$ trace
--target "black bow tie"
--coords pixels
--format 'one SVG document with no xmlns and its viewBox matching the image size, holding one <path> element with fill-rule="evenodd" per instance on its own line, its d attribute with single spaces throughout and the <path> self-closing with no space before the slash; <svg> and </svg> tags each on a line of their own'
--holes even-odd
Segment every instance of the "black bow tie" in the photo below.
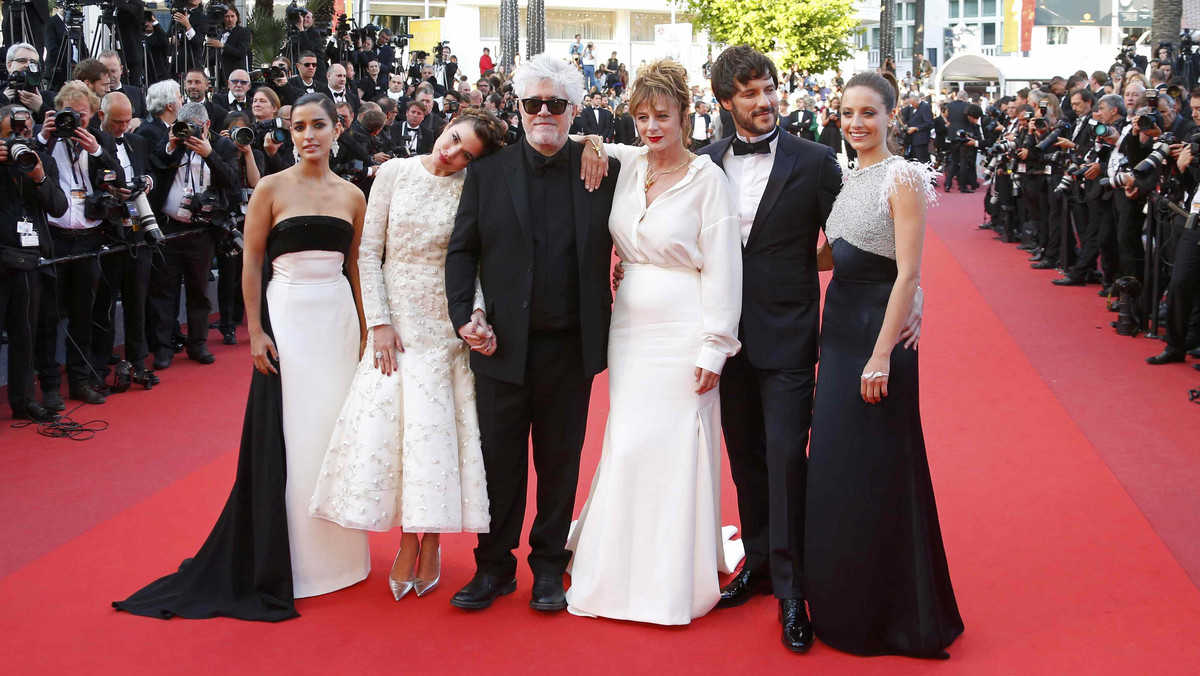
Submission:
<svg viewBox="0 0 1200 676">
<path fill-rule="evenodd" d="M 557 154 L 549 157 L 538 154 L 534 156 L 533 166 L 536 176 L 543 176 L 549 170 L 553 168 L 566 168 L 566 158 Z"/>
<path fill-rule="evenodd" d="M 751 154 L 770 154 L 770 143 L 776 136 L 779 130 L 777 130 L 767 137 L 754 142 L 746 142 L 735 136 L 732 142 L 733 151 L 735 156 Z"/>
<path fill-rule="evenodd" d="M 123 145 L 125 144 L 125 140 L 122 135 L 122 137 L 116 137 L 114 138 L 114 142 L 118 145 Z"/>
</svg>

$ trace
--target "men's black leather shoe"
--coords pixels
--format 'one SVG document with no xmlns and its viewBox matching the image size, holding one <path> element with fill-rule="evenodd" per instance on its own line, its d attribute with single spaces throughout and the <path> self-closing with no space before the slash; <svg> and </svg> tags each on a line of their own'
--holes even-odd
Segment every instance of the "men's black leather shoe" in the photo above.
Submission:
<svg viewBox="0 0 1200 676">
<path fill-rule="evenodd" d="M 1083 278 L 1071 275 L 1068 275 L 1058 279 L 1051 280 L 1052 284 L 1060 286 L 1084 286 L 1085 282 Z"/>
<path fill-rule="evenodd" d="M 223 344 L 228 345 L 237 345 L 238 341 L 237 339 L 236 332 L 232 331 L 228 331 L 223 334 Z"/>
<path fill-rule="evenodd" d="M 170 367 L 173 357 L 173 353 L 163 352 L 159 352 L 155 357 L 153 363 L 153 368 L 156 370 L 163 370 Z"/>
<path fill-rule="evenodd" d="M 1166 348 L 1160 354 L 1144 359 L 1148 364 L 1155 365 L 1161 365 L 1171 363 L 1183 363 L 1186 358 L 1186 353 L 1180 352 L 1170 348 Z"/>
<path fill-rule="evenodd" d="M 84 385 L 72 386 L 69 389 L 69 398 L 76 400 L 81 401 L 87 404 L 96 405 L 103 404 L 106 400 L 104 396 L 89 386 Z"/>
<path fill-rule="evenodd" d="M 814 642 L 814 632 L 808 616 L 804 601 L 799 599 L 780 599 L 779 619 L 782 627 L 782 642 L 789 650 L 799 653 L 807 652 L 812 646 Z"/>
<path fill-rule="evenodd" d="M 517 587 L 515 577 L 508 577 L 502 578 L 491 574 L 477 573 L 472 580 L 451 598 L 450 604 L 461 609 L 477 610 L 487 608 L 500 596 L 514 593 Z"/>
<path fill-rule="evenodd" d="M 562 579 L 561 575 L 537 575 L 533 584 L 530 605 L 535 610 L 551 612 L 564 610 L 567 606 Z"/>
<path fill-rule="evenodd" d="M 1058 264 L 1057 261 L 1042 257 L 1036 262 L 1031 264 L 1031 268 L 1039 270 L 1052 269 L 1056 268 Z"/>
<path fill-rule="evenodd" d="M 43 392 L 42 403 L 44 406 L 52 411 L 59 412 L 65 410 L 65 404 L 59 391 L 56 390 L 52 391 Z"/>
<path fill-rule="evenodd" d="M 770 594 L 772 590 L 772 584 L 769 575 L 743 570 L 736 575 L 732 580 L 721 589 L 721 596 L 716 607 L 721 608 L 727 608 L 739 606 L 747 602 L 756 595 L 763 595 Z"/>
<path fill-rule="evenodd" d="M 1040 250 L 1036 250 L 1033 254 L 1034 255 L 1028 259 L 1032 262 L 1037 262 L 1043 260 L 1044 256 L 1044 252 Z"/>
<path fill-rule="evenodd" d="M 13 415 L 14 419 L 23 420 L 28 420 L 37 423 L 53 422 L 59 419 L 59 415 L 37 401 L 31 400 L 26 403 L 24 407 L 13 411 Z"/>
<path fill-rule="evenodd" d="M 201 364 L 211 364 L 215 362 L 215 356 L 205 348 L 201 350 L 188 352 L 188 358 Z"/>
</svg>

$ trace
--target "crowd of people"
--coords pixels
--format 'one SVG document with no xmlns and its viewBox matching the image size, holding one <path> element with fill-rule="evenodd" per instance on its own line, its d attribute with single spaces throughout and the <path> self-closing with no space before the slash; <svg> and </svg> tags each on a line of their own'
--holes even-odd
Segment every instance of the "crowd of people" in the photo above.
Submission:
<svg viewBox="0 0 1200 676">
<path fill-rule="evenodd" d="M 986 184 L 985 219 L 980 228 L 994 231 L 996 239 L 1029 254 L 1031 269 L 1061 273 L 1048 281 L 1059 286 L 1097 285 L 1120 335 L 1155 334 L 1164 326 L 1165 348 L 1145 360 L 1154 365 L 1185 362 L 1188 356 L 1200 359 L 1200 240 L 1195 205 L 1200 168 L 1200 95 L 1190 54 L 1176 58 L 1165 44 L 1151 61 L 1127 51 L 1106 71 L 1080 71 L 1053 78 L 991 101 L 983 95 L 959 91 L 948 93 L 931 125 L 929 103 L 915 99 L 909 125 L 934 134 L 913 135 L 910 156 L 917 157 L 934 150 L 936 165 L 943 170 L 945 191 L 973 192 Z"/>
</svg>

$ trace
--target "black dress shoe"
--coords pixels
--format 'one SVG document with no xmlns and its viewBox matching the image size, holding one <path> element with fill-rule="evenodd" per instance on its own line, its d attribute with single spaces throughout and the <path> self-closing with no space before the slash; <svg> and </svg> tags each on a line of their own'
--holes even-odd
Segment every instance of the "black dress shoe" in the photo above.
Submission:
<svg viewBox="0 0 1200 676">
<path fill-rule="evenodd" d="M 223 334 L 223 344 L 228 345 L 237 345 L 238 341 L 236 334 L 236 332 L 231 330 Z"/>
<path fill-rule="evenodd" d="M 165 352 L 160 352 L 156 354 L 153 363 L 153 368 L 156 370 L 163 370 L 170 367 L 173 357 L 173 353 Z"/>
<path fill-rule="evenodd" d="M 13 415 L 14 419 L 23 420 L 28 420 L 37 423 L 53 422 L 59 419 L 59 415 L 45 406 L 33 400 L 29 400 L 24 407 L 13 411 Z"/>
<path fill-rule="evenodd" d="M 59 391 L 57 389 L 52 391 L 43 392 L 42 403 L 44 406 L 52 411 L 59 412 L 65 410 L 65 404 Z"/>
<path fill-rule="evenodd" d="M 742 570 L 721 589 L 721 596 L 716 608 L 727 608 L 739 606 L 747 602 L 756 595 L 764 595 L 772 593 L 772 584 L 769 575 Z"/>
<path fill-rule="evenodd" d="M 1051 279 L 1052 284 L 1060 286 L 1085 286 L 1084 278 L 1069 274 L 1061 278 L 1052 280 Z"/>
<path fill-rule="evenodd" d="M 960 188 L 960 192 L 962 193 L 966 193 L 970 194 L 975 192 L 975 189 L 968 187 L 963 187 L 965 188 Z"/>
<path fill-rule="evenodd" d="M 1171 363 L 1184 363 L 1187 354 L 1168 347 L 1159 354 L 1145 359 L 1148 364 L 1155 365 L 1161 365 Z"/>
<path fill-rule="evenodd" d="M 188 358 L 201 364 L 211 364 L 215 362 L 215 356 L 205 348 L 195 351 L 188 351 Z"/>
<path fill-rule="evenodd" d="M 566 610 L 567 604 L 561 575 L 552 575 L 545 574 L 536 576 L 532 589 L 530 606 L 536 610 L 550 612 Z"/>
<path fill-rule="evenodd" d="M 799 599 L 781 599 L 779 603 L 779 619 L 782 626 L 782 642 L 789 650 L 799 653 L 807 652 L 812 646 L 814 642 L 814 632 L 808 616 L 804 601 Z"/>
<path fill-rule="evenodd" d="M 1058 262 L 1054 260 L 1043 257 L 1037 262 L 1031 264 L 1031 268 L 1039 270 L 1052 269 L 1057 268 Z"/>
<path fill-rule="evenodd" d="M 461 609 L 477 610 L 487 608 L 500 596 L 514 593 L 517 587 L 515 577 L 508 577 L 502 578 L 491 574 L 477 573 L 472 580 L 451 598 L 450 604 Z"/>
<path fill-rule="evenodd" d="M 1033 252 L 1033 256 L 1028 259 L 1032 262 L 1037 262 L 1043 260 L 1044 256 L 1044 252 L 1041 250 L 1037 250 Z"/>
<path fill-rule="evenodd" d="M 104 396 L 87 385 L 73 385 L 69 387 L 69 398 L 89 404 L 94 405 L 104 404 L 106 400 Z"/>
</svg>

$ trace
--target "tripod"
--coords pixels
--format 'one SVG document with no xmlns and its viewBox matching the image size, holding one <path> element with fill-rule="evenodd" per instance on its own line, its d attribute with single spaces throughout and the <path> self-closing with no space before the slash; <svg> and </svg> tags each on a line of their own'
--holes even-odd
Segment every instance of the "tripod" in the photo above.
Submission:
<svg viewBox="0 0 1200 676">
<path fill-rule="evenodd" d="M 49 75 L 51 87 L 56 89 L 64 82 L 70 79 L 72 75 L 71 71 L 78 62 L 77 54 L 86 58 L 88 51 L 83 35 L 84 16 L 81 7 L 66 6 L 63 11 L 63 20 L 66 27 L 66 32 L 58 47 L 57 58 L 50 71 Z"/>
<path fill-rule="evenodd" d="M 9 12 L 4 30 L 7 48 L 18 43 L 37 44 L 33 38 L 34 34 L 26 11 L 28 0 L 7 0 L 6 5 Z"/>
<path fill-rule="evenodd" d="M 172 65 L 176 78 L 183 88 L 187 71 L 194 68 L 204 69 L 208 63 L 210 47 L 205 43 L 198 63 L 192 58 L 191 47 L 186 37 L 187 30 L 182 24 L 176 21 L 172 21 L 171 28 L 171 40 L 175 47 L 175 59 Z"/>
<path fill-rule="evenodd" d="M 97 55 L 106 50 L 116 51 L 122 64 L 130 64 L 125 47 L 120 36 L 120 32 L 117 28 L 116 10 L 112 8 L 105 8 L 101 14 L 92 40 L 90 54 Z M 146 85 L 144 64 L 148 61 L 144 40 L 141 40 L 142 59 L 143 69 L 138 73 L 137 82 L 128 82 L 144 90 Z M 132 74 L 127 67 L 126 72 L 127 81 Z"/>
</svg>

